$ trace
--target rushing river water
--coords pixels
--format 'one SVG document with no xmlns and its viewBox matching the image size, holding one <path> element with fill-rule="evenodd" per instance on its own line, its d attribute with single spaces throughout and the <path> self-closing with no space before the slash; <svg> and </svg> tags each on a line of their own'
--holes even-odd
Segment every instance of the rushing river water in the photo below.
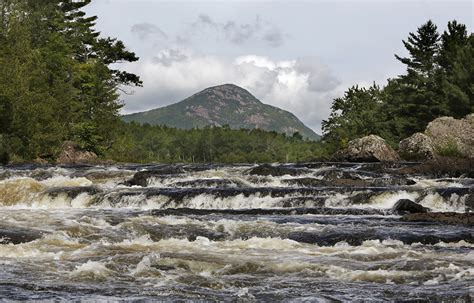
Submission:
<svg viewBox="0 0 474 303">
<path fill-rule="evenodd" d="M 389 210 L 401 197 L 411 199 L 434 211 L 466 212 L 472 205 L 474 180 L 466 178 L 450 179 L 435 179 L 424 176 L 399 176 L 393 172 L 399 167 L 385 167 L 381 164 L 314 164 L 282 166 L 273 173 L 253 171 L 251 165 L 229 166 L 192 165 L 95 167 L 0 167 L 0 298 L 8 300 L 179 300 L 332 302 L 337 301 L 420 301 L 470 302 L 474 297 L 474 238 L 472 227 L 422 222 L 405 222 Z"/>
</svg>

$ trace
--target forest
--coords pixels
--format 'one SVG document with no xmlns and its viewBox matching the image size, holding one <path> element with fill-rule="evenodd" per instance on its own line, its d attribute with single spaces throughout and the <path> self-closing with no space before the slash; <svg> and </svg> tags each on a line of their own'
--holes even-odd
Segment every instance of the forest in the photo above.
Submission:
<svg viewBox="0 0 474 303">
<path fill-rule="evenodd" d="M 409 57 L 395 56 L 406 68 L 407 73 L 388 80 L 384 88 L 374 83 L 371 87 L 352 86 L 342 96 L 333 101 L 330 116 L 322 123 L 323 137 L 320 142 L 303 140 L 298 132 L 291 136 L 258 130 L 234 130 L 225 126 L 186 130 L 123 122 L 119 113 L 124 104 L 119 95 L 134 86 L 143 86 L 139 76 L 119 69 L 120 63 L 136 61 L 140 59 L 118 39 L 104 36 L 95 30 L 96 16 L 87 16 L 82 10 L 92 0 L 72 1 L 48 0 L 0 0 L 0 163 L 13 163 L 30 162 L 39 159 L 54 162 L 64 141 L 75 141 L 84 149 L 95 152 L 102 158 L 122 162 L 296 162 L 330 158 L 333 153 L 355 138 L 370 134 L 380 135 L 393 145 L 403 138 L 423 129 L 433 119 L 440 116 L 462 117 L 474 111 L 474 38 L 465 25 L 454 21 L 449 22 L 445 31 L 441 33 L 432 21 L 428 21 L 403 41 Z"/>
<path fill-rule="evenodd" d="M 416 132 L 423 131 L 429 122 L 440 116 L 449 116 L 460 118 L 474 112 L 474 37 L 472 33 L 468 33 L 466 26 L 454 20 L 447 24 L 447 28 L 441 35 L 433 22 L 429 21 L 419 27 L 415 33 L 410 33 L 407 39 L 403 43 L 408 53 L 408 58 L 395 55 L 396 59 L 406 66 L 406 74 L 387 80 L 387 86 L 381 87 L 375 83 L 370 87 L 360 87 L 356 85 L 348 89 L 341 98 L 337 98 L 333 101 L 329 118 L 321 123 L 324 135 L 323 140 L 328 147 L 327 151 L 332 152 L 347 145 L 350 140 L 371 134 L 379 135 L 396 148 L 399 141 Z"/>
</svg>

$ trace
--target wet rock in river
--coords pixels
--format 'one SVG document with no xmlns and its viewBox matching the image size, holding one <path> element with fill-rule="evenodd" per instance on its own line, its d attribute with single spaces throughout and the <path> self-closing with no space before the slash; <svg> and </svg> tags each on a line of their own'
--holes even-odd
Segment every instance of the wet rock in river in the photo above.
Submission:
<svg viewBox="0 0 474 303">
<path fill-rule="evenodd" d="M 423 206 L 408 199 L 399 199 L 394 205 L 391 210 L 394 214 L 418 213 L 425 213 L 429 211 L 429 209 Z"/>
<path fill-rule="evenodd" d="M 18 244 L 30 242 L 39 239 L 43 236 L 43 233 L 37 230 L 18 227 L 6 226 L 0 226 L 0 244 Z"/>
<path fill-rule="evenodd" d="M 306 170 L 288 167 L 282 166 L 273 166 L 268 164 L 264 164 L 259 166 L 258 166 L 251 169 L 247 172 L 251 175 L 269 176 L 278 176 L 289 175 L 294 176 L 299 175 L 305 172 L 306 172 Z"/>
<path fill-rule="evenodd" d="M 369 240 L 373 240 L 377 239 L 377 235 L 371 230 L 364 231 L 348 230 L 342 231 L 330 230 L 332 231 L 314 232 L 291 232 L 287 235 L 289 239 L 297 242 L 304 243 L 316 244 L 320 246 L 333 246 L 337 243 L 341 242 L 345 242 L 353 246 L 357 246 L 361 245 L 364 241 Z"/>
<path fill-rule="evenodd" d="M 353 162 L 371 162 L 392 161 L 396 161 L 400 160 L 398 154 L 388 145 L 384 139 L 378 136 L 374 135 L 370 135 L 365 137 L 360 138 L 350 141 L 347 148 L 338 153 L 339 154 L 335 157 L 339 160 Z"/>
<path fill-rule="evenodd" d="M 470 193 L 472 194 L 468 194 L 465 201 L 465 206 L 466 212 L 474 212 L 474 193 Z"/>
<path fill-rule="evenodd" d="M 53 173 L 50 171 L 38 169 L 37 169 L 33 171 L 32 172 L 30 176 L 30 177 L 38 181 L 42 181 L 53 177 Z"/>
<path fill-rule="evenodd" d="M 432 222 L 448 224 L 464 225 L 473 226 L 474 224 L 474 213 L 466 213 L 444 212 L 438 212 L 434 213 L 415 213 L 406 215 L 401 219 L 405 221 L 422 222 Z"/>
<path fill-rule="evenodd" d="M 66 194 L 69 198 L 73 199 L 77 197 L 79 195 L 83 193 L 86 193 L 90 195 L 94 195 L 102 191 L 98 188 L 94 186 L 79 186 L 75 187 L 58 187 L 49 189 L 45 191 L 46 194 L 54 198 L 62 194 Z"/>
<path fill-rule="evenodd" d="M 162 167 L 154 168 L 150 170 L 140 171 L 134 174 L 132 178 L 124 183 L 128 186 L 140 186 L 144 187 L 148 186 L 149 179 L 158 177 L 182 174 L 186 172 L 182 167 L 178 166 L 164 166 Z"/>
<path fill-rule="evenodd" d="M 457 178 L 461 177 L 474 178 L 474 158 L 464 158 L 442 157 L 437 157 L 437 158 L 429 160 L 423 163 L 414 166 L 410 166 L 399 169 L 397 172 L 401 174 L 416 175 L 422 175 L 426 177 L 435 178 Z"/>
<path fill-rule="evenodd" d="M 182 181 L 173 183 L 169 186 L 174 187 L 182 188 L 193 187 L 214 187 L 225 188 L 240 187 L 244 187 L 243 183 L 232 180 L 224 179 L 194 179 L 196 180 L 186 181 Z"/>
</svg>

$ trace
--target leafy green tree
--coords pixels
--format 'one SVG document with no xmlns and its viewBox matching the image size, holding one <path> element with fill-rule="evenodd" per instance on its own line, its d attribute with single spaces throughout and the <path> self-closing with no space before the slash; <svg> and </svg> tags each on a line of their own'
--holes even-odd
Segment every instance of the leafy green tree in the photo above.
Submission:
<svg viewBox="0 0 474 303">
<path fill-rule="evenodd" d="M 378 85 L 374 84 L 368 88 L 353 86 L 347 90 L 342 98 L 338 98 L 333 101 L 331 108 L 331 113 L 328 119 L 322 122 L 322 129 L 325 135 L 323 140 L 330 145 L 333 150 L 346 146 L 349 141 L 358 137 L 374 134 L 385 136 L 386 125 L 387 117 L 383 108 L 383 94 Z"/>
</svg>

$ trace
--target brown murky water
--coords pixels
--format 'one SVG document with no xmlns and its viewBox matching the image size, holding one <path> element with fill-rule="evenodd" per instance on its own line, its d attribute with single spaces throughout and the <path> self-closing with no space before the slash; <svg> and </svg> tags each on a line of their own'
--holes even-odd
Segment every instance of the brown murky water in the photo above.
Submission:
<svg viewBox="0 0 474 303">
<path fill-rule="evenodd" d="M 295 171 L 281 176 L 250 175 L 251 166 L 179 166 L 66 167 L 0 167 L 0 298 L 6 300 L 103 300 L 284 301 L 424 301 L 471 302 L 474 295 L 474 233 L 471 227 L 405 222 L 389 211 L 399 198 L 412 199 L 433 210 L 463 212 L 469 209 L 474 193 L 472 179 L 431 179 L 426 176 L 412 176 L 408 179 L 391 174 L 390 169 L 380 169 L 374 164 L 315 164 L 286 167 Z"/>
</svg>

